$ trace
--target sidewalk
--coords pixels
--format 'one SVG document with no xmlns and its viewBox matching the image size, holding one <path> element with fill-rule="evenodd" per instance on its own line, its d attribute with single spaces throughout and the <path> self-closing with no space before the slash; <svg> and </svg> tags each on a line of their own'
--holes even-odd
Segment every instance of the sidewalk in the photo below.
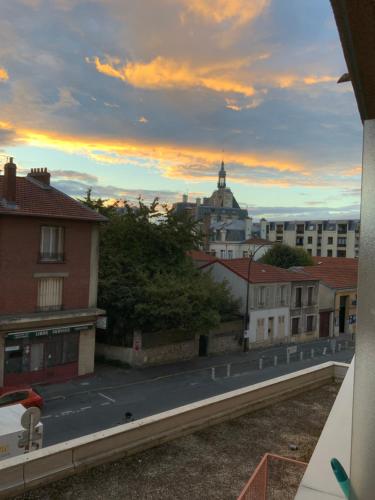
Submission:
<svg viewBox="0 0 375 500">
<path fill-rule="evenodd" d="M 309 352 L 312 348 L 329 346 L 331 339 L 318 339 L 311 342 L 300 344 L 293 343 L 254 349 L 246 352 L 229 353 L 217 356 L 202 357 L 176 363 L 142 368 L 119 368 L 104 364 L 97 364 L 95 368 L 95 374 L 87 377 L 74 379 L 66 382 L 38 386 L 38 390 L 46 401 L 85 393 L 93 391 L 105 390 L 106 388 L 150 381 L 172 376 L 188 374 L 202 370 L 208 370 L 214 367 L 257 360 L 261 357 L 267 357 L 284 354 L 287 346 L 297 345 L 299 351 Z M 343 342 L 352 340 L 350 335 L 344 334 L 335 339 Z"/>
</svg>

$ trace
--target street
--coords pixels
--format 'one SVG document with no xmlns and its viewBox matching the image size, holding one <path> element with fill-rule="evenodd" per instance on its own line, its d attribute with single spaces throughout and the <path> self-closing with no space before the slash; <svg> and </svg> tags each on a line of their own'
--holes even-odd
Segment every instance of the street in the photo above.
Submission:
<svg viewBox="0 0 375 500">
<path fill-rule="evenodd" d="M 38 387 L 45 400 L 45 405 L 42 418 L 44 426 L 44 447 L 111 427 L 125 422 L 125 413 L 130 412 L 135 420 L 141 418 L 272 378 L 331 360 L 343 362 L 350 362 L 354 352 L 353 348 L 345 348 L 342 338 L 343 351 L 330 353 L 328 340 L 320 340 L 299 346 L 299 352 L 286 364 L 285 356 L 286 346 L 278 346 L 247 353 L 238 353 L 215 357 L 193 360 L 189 362 L 139 369 L 123 369 L 100 365 L 95 376 L 70 382 Z M 276 355 L 280 363 L 275 367 L 273 363 Z M 263 358 L 262 369 L 259 369 L 259 357 Z M 315 352 L 313 359 L 308 356 L 313 348 Z M 304 353 L 302 362 L 299 354 L 302 348 Z"/>
</svg>

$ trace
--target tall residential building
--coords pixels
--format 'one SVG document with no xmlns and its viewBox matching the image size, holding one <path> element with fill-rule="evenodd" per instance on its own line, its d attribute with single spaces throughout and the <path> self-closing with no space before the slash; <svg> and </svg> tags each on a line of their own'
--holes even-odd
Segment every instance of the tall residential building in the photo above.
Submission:
<svg viewBox="0 0 375 500">
<path fill-rule="evenodd" d="M 195 220 L 199 221 L 203 232 L 205 236 L 204 251 L 211 251 L 210 246 L 212 242 L 243 242 L 251 237 L 252 233 L 252 220 L 248 215 L 248 210 L 240 207 L 231 190 L 226 184 L 226 173 L 223 161 L 219 170 L 217 188 L 210 197 L 206 197 L 202 200 L 198 198 L 193 202 L 188 202 L 188 195 L 183 195 L 183 200 L 172 205 L 177 212 L 185 211 L 190 213 Z"/>
<path fill-rule="evenodd" d="M 266 231 L 266 238 L 273 242 L 277 242 L 284 243 L 293 247 L 304 248 L 311 256 L 334 257 L 345 257 L 354 258 L 358 257 L 359 250 L 360 228 L 360 222 L 357 218 L 356 220 L 322 220 L 300 221 L 262 221 Z"/>
</svg>

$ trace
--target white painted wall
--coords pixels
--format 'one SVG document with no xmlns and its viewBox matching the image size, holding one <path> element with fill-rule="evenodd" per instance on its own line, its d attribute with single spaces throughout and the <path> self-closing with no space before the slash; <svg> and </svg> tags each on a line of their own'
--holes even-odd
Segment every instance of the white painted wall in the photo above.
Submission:
<svg viewBox="0 0 375 500">
<path fill-rule="evenodd" d="M 250 344 L 256 342 L 256 336 L 258 319 L 264 319 L 264 336 L 263 340 L 268 340 L 269 318 L 274 317 L 274 330 L 273 339 L 276 343 L 278 339 L 282 339 L 289 336 L 290 315 L 288 307 L 278 307 L 280 308 L 251 310 L 250 315 L 250 335 L 249 342 Z M 284 315 L 284 327 L 283 331 L 279 331 L 279 317 Z"/>
<path fill-rule="evenodd" d="M 240 242 L 235 242 L 215 241 L 209 243 L 209 251 L 211 252 L 215 251 L 216 257 L 225 259 L 234 258 L 243 258 L 245 252 L 249 252 L 253 253 L 257 251 L 256 255 L 254 256 L 254 260 L 259 260 L 267 251 L 272 245 L 266 246 L 257 250 L 259 247 L 259 245 L 251 245 Z M 232 252 L 232 257 L 230 257 L 230 252 Z M 224 251 L 224 255 L 222 256 L 222 251 Z"/>
</svg>

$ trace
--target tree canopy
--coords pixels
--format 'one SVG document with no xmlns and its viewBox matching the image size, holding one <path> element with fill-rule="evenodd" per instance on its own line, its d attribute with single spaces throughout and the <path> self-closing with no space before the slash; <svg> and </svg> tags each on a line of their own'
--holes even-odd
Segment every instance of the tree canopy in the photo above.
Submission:
<svg viewBox="0 0 375 500">
<path fill-rule="evenodd" d="M 308 266 L 314 264 L 312 257 L 302 248 L 297 248 L 291 247 L 285 244 L 276 243 L 264 254 L 260 260 L 263 263 L 268 264 L 287 269 L 294 266 Z"/>
<path fill-rule="evenodd" d="M 93 200 L 89 191 L 83 203 L 91 208 L 100 212 L 108 217 L 108 222 L 101 225 L 100 234 L 100 249 L 98 305 L 107 311 L 109 332 L 113 340 L 121 344 L 125 337 L 137 329 L 148 332 L 172 329 L 187 331 L 205 331 L 217 325 L 220 321 L 238 313 L 238 303 L 232 298 L 226 285 L 215 283 L 209 274 L 196 269 L 187 254 L 189 250 L 197 248 L 201 240 L 201 235 L 196 222 L 187 214 L 177 214 L 165 205 L 159 205 L 157 198 L 149 206 L 139 200 L 137 205 L 133 206 L 126 202 L 109 204 L 106 200 Z"/>
</svg>

